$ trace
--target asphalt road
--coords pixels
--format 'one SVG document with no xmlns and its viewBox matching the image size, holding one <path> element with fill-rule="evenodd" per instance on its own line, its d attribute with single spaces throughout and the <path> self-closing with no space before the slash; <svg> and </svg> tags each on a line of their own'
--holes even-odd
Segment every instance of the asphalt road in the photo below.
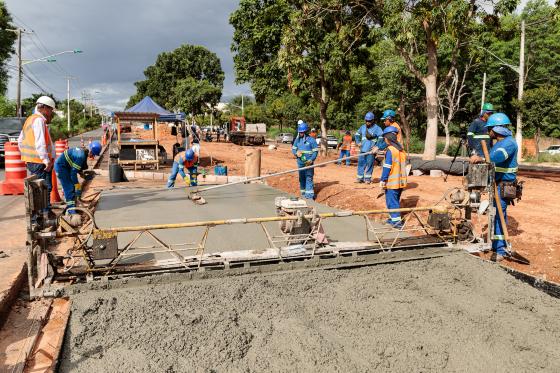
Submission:
<svg viewBox="0 0 560 373">
<path fill-rule="evenodd" d="M 6 196 L 0 196 L 0 219 L 6 215 L 9 211 L 12 206 L 20 199 L 23 197 L 19 196 L 8 195 Z M 0 169 L 0 180 L 4 180 L 5 174 L 5 173 L 4 169 Z"/>
</svg>

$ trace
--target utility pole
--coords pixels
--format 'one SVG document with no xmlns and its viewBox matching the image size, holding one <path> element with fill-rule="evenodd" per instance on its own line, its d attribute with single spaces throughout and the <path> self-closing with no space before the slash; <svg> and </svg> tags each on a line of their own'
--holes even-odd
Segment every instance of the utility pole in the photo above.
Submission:
<svg viewBox="0 0 560 373">
<path fill-rule="evenodd" d="M 522 19 L 521 24 L 520 48 L 519 65 L 518 72 L 519 76 L 518 91 L 518 101 L 521 102 L 523 98 L 524 88 L 525 61 L 525 21 Z M 517 109 L 516 136 L 516 140 L 518 147 L 517 159 L 519 163 L 522 158 L 522 142 L 523 138 L 522 133 L 522 114 L 520 109 Z"/>
<path fill-rule="evenodd" d="M 17 82 L 16 105 L 16 117 L 22 117 L 21 96 L 21 88 L 23 68 L 22 67 L 22 29 L 18 27 L 17 31 L 18 51 L 18 78 Z"/>
<path fill-rule="evenodd" d="M 67 131 L 70 132 L 71 130 L 71 122 L 70 103 L 70 81 L 71 79 L 75 79 L 75 77 L 69 76 L 66 77 L 67 81 Z"/>
<path fill-rule="evenodd" d="M 242 116 L 244 116 L 244 96 L 242 93 L 241 98 L 241 102 Z"/>
<path fill-rule="evenodd" d="M 484 72 L 483 77 L 482 98 L 481 103 L 481 112 L 484 105 L 486 98 L 485 100 L 486 90 L 486 82 L 487 76 L 486 72 Z"/>
</svg>

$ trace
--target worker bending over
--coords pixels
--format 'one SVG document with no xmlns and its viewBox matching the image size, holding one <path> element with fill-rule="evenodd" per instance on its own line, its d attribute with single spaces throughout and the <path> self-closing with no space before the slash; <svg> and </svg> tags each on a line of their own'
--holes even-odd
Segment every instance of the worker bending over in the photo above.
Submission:
<svg viewBox="0 0 560 373">
<path fill-rule="evenodd" d="M 78 226 L 81 222 L 81 218 L 75 209 L 77 200 L 81 197 L 82 191 L 82 187 L 78 179 L 78 173 L 84 180 L 89 180 L 93 177 L 84 173 L 88 166 L 87 161 L 89 153 L 93 156 L 98 156 L 101 151 L 101 144 L 97 141 L 93 141 L 90 146 L 90 150 L 79 147 L 69 148 L 59 155 L 54 164 L 54 169 L 62 188 L 67 207 L 66 212 L 66 218 L 69 224 L 73 226 Z"/>
<path fill-rule="evenodd" d="M 360 154 L 358 158 L 357 179 L 357 183 L 365 183 L 370 185 L 373 171 L 375 156 L 373 153 L 376 147 L 380 141 L 383 141 L 383 132 L 379 126 L 373 123 L 374 114 L 371 112 L 366 113 L 364 118 L 365 122 L 358 130 L 355 136 L 356 142 L 360 148 Z"/>
<path fill-rule="evenodd" d="M 483 106 L 479 116 L 470 124 L 467 134 L 467 140 L 470 151 L 470 163 L 479 163 L 484 160 L 484 156 L 481 144 L 481 140 L 485 140 L 490 148 L 490 139 L 486 125 L 489 118 L 493 113 L 494 109 L 492 103 L 485 103 Z"/>
<path fill-rule="evenodd" d="M 298 169 L 299 168 L 312 165 L 317 157 L 319 148 L 315 139 L 306 134 L 310 127 L 304 122 L 298 125 L 298 135 L 294 141 L 292 148 L 292 154 L 296 157 Z M 314 186 L 313 182 L 314 172 L 314 168 L 303 170 L 299 170 L 299 176 L 300 192 L 303 198 L 314 199 Z"/>
<path fill-rule="evenodd" d="M 174 157 L 174 160 L 171 173 L 168 179 L 167 184 L 167 188 L 170 189 L 174 187 L 176 177 L 177 177 L 178 172 L 188 186 L 197 186 L 197 181 L 199 158 L 193 149 L 188 149 L 188 150 L 180 152 Z M 188 176 L 184 171 L 185 167 L 188 170 Z"/>
<path fill-rule="evenodd" d="M 489 131 L 489 137 L 497 141 L 493 146 L 490 152 L 490 160 L 495 166 L 495 179 L 501 206 L 496 208 L 501 208 L 507 225 L 507 206 L 513 203 L 513 199 L 520 198 L 516 177 L 518 167 L 517 158 L 518 146 L 510 131 L 506 126 L 512 124 L 507 115 L 502 113 L 496 113 L 489 116 L 486 127 Z M 496 261 L 502 261 L 508 254 L 506 241 L 504 239 L 504 232 L 498 214 L 494 223 L 494 235 L 492 241 L 493 259 Z"/>
<path fill-rule="evenodd" d="M 402 131 L 400 125 L 395 121 L 396 113 L 394 110 L 390 109 L 383 111 L 383 114 L 381 118 L 384 122 L 385 128 L 391 126 L 396 128 L 398 132 L 397 133 L 397 142 L 401 144 L 403 144 L 402 139 Z"/>
<path fill-rule="evenodd" d="M 401 143 L 397 141 L 398 128 L 389 125 L 383 132 L 384 141 L 387 145 L 380 184 L 380 188 L 385 189 L 386 209 L 400 209 L 400 200 L 402 192 L 407 185 L 406 154 Z M 390 218 L 386 221 L 392 226 L 399 229 L 403 226 L 400 212 L 390 212 Z"/>
<path fill-rule="evenodd" d="M 337 164 L 341 166 L 342 159 L 350 156 L 350 152 L 352 140 L 351 132 L 350 131 L 346 131 L 346 132 L 338 146 L 340 150 L 339 158 Z M 346 166 L 350 166 L 350 159 L 345 159 Z"/>
<path fill-rule="evenodd" d="M 21 160 L 25 162 L 28 171 L 39 178 L 44 180 L 49 195 L 52 188 L 52 169 L 54 164 L 55 150 L 52 142 L 47 124 L 50 123 L 53 117 L 55 108 L 55 102 L 51 97 L 45 96 L 40 96 L 36 103 L 35 112 L 26 119 L 18 139 L 18 145 L 21 155 Z M 50 199 L 47 203 L 46 212 L 50 212 Z"/>
</svg>

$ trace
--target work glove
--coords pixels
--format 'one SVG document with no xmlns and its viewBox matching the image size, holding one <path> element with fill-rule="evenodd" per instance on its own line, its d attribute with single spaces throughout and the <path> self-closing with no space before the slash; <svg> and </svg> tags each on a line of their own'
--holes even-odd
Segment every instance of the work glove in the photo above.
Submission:
<svg viewBox="0 0 560 373">
<path fill-rule="evenodd" d="M 303 154 L 303 152 L 301 151 L 297 151 L 296 153 L 296 157 L 299 158 L 301 158 Z"/>
<path fill-rule="evenodd" d="M 309 160 L 305 162 L 305 166 L 311 166 L 313 163 L 313 161 Z"/>
<path fill-rule="evenodd" d="M 190 175 L 187 174 L 183 179 L 184 181 L 187 185 L 188 187 L 190 184 Z"/>
<path fill-rule="evenodd" d="M 75 192 L 77 199 L 81 198 L 82 192 L 81 188 L 81 184 L 78 183 L 74 185 L 75 189 Z"/>
<path fill-rule="evenodd" d="M 84 180 L 89 181 L 93 179 L 95 174 L 95 172 L 93 171 L 85 171 L 84 173 L 83 171 L 83 176 Z"/>
<path fill-rule="evenodd" d="M 366 139 L 370 140 L 374 139 L 374 137 L 371 133 L 367 132 L 366 133 Z"/>
<path fill-rule="evenodd" d="M 386 189 L 386 182 L 384 181 L 380 181 L 379 186 L 381 189 Z"/>
<path fill-rule="evenodd" d="M 379 149 L 377 146 L 375 146 L 371 149 L 371 153 L 374 154 L 378 153 Z"/>
</svg>

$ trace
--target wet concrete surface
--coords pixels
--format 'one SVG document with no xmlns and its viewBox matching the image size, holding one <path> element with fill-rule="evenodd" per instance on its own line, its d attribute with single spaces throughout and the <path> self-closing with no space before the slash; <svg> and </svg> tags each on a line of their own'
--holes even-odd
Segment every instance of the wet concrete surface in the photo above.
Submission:
<svg viewBox="0 0 560 373">
<path fill-rule="evenodd" d="M 186 189 L 163 190 L 143 189 L 115 190 L 103 191 L 95 215 L 96 224 L 101 228 L 218 220 L 223 219 L 269 217 L 276 215 L 274 200 L 276 196 L 289 196 L 288 194 L 263 184 L 242 184 L 202 193 L 208 204 L 198 205 L 187 199 Z M 210 229 L 206 247 L 206 253 L 237 250 L 256 250 L 270 247 L 263 229 L 257 224 L 240 224 L 225 226 L 217 226 Z M 364 217 L 345 217 L 324 220 L 324 229 L 331 241 L 366 241 L 366 231 Z M 176 244 L 200 242 L 205 228 L 193 228 L 169 229 L 153 231 L 153 233 L 167 243 Z M 141 257 L 130 258 L 131 263 L 142 260 L 171 258 L 170 254 L 162 253 L 157 255 L 148 254 Z M 119 247 L 122 247 L 135 236 L 135 233 L 119 233 Z M 265 224 L 271 235 L 280 235 L 280 231 L 278 221 Z M 327 206 L 311 202 L 319 213 L 338 211 Z M 142 237 L 136 246 L 148 246 L 155 243 L 150 238 Z"/>
<path fill-rule="evenodd" d="M 496 265 L 460 252 L 441 258 L 343 270 L 322 270 L 249 275 L 166 283 L 146 280 L 145 286 L 81 292 L 72 296 L 72 314 L 66 336 L 60 372 L 132 371 L 137 372 L 532 372 L 560 372 L 560 300 L 549 296 L 511 277 Z"/>
</svg>

